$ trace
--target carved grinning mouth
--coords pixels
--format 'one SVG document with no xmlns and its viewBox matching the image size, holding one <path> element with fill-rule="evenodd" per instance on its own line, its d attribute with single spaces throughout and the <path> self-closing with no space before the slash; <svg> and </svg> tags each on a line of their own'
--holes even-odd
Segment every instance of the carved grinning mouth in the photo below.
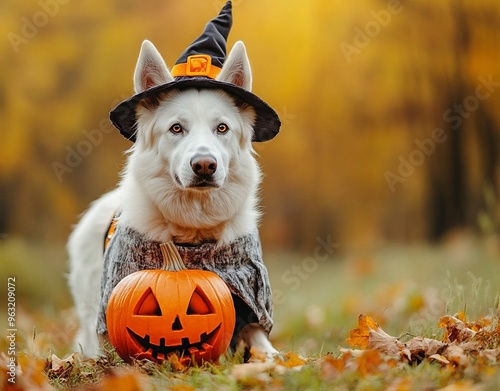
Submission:
<svg viewBox="0 0 500 391">
<path fill-rule="evenodd" d="M 220 323 L 213 331 L 209 333 L 203 332 L 200 336 L 200 341 L 196 343 L 191 344 L 188 337 L 182 338 L 182 345 L 165 346 L 165 338 L 160 338 L 160 345 L 156 345 L 150 342 L 150 335 L 147 334 L 143 337 L 142 337 L 127 327 L 127 330 L 133 339 L 134 338 L 145 350 L 145 352 L 150 352 L 153 357 L 158 360 L 166 359 L 170 354 L 175 353 L 184 359 L 190 360 L 192 355 L 198 355 L 202 357 L 206 355 L 210 355 L 214 342 L 218 336 L 221 325 Z"/>
</svg>

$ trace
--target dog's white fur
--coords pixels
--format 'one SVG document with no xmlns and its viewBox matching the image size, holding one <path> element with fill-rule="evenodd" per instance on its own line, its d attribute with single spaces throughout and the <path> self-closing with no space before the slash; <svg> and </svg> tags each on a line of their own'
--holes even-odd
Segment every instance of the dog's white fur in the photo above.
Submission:
<svg viewBox="0 0 500 391">
<path fill-rule="evenodd" d="M 238 107 L 230 96 L 221 90 L 201 89 L 165 92 L 154 105 L 141 105 L 137 108 L 138 126 L 137 140 L 129 152 L 128 160 L 119 187 L 92 204 L 71 235 L 68 246 L 70 261 L 69 283 L 80 322 L 80 328 L 74 347 L 89 356 L 98 355 L 100 349 L 95 329 L 100 295 L 100 283 L 103 261 L 103 238 L 113 214 L 119 208 L 122 212 L 119 222 L 129 226 L 153 240 L 161 242 L 171 241 L 195 243 L 211 240 L 227 243 L 255 229 L 259 216 L 257 209 L 257 191 L 261 176 L 251 144 L 254 112 L 250 106 Z M 174 80 L 164 61 L 151 42 L 143 42 L 134 76 L 134 85 L 137 92 Z M 216 80 L 236 84 L 250 91 L 252 82 L 250 66 L 243 43 L 238 41 L 234 46 Z M 251 323 L 241 331 L 240 337 L 245 344 L 269 355 L 277 353 L 260 326 Z M 218 165 L 207 187 L 200 187 L 192 165 L 193 156 L 211 156 Z M 217 131 L 219 124 L 224 124 L 230 129 L 223 133 Z M 179 134 L 170 130 L 176 123 L 183 128 Z"/>
</svg>

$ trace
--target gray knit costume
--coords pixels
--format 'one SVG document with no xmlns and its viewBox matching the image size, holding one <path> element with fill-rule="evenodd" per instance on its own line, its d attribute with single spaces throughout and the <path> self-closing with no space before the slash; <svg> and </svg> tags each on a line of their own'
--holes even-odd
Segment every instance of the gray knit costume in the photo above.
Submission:
<svg viewBox="0 0 500 391">
<path fill-rule="evenodd" d="M 271 290 L 267 270 L 263 262 L 260 241 L 256 230 L 254 233 L 241 237 L 226 245 L 219 245 L 215 243 L 205 243 L 198 246 L 184 245 L 176 245 L 183 262 L 188 269 L 201 269 L 211 271 L 217 274 L 225 281 L 236 300 L 240 299 L 252 311 L 248 314 L 238 310 L 241 306 L 236 305 L 236 324 L 235 333 L 245 325 L 256 320 L 268 334 L 273 326 L 272 315 L 272 301 Z M 118 224 L 104 255 L 104 264 L 101 283 L 101 298 L 98 315 L 97 330 L 98 334 L 107 334 L 106 309 L 112 290 L 121 279 L 135 271 L 147 269 L 162 269 L 163 261 L 160 249 L 160 242 L 150 241 L 136 231 L 128 227 Z"/>
</svg>

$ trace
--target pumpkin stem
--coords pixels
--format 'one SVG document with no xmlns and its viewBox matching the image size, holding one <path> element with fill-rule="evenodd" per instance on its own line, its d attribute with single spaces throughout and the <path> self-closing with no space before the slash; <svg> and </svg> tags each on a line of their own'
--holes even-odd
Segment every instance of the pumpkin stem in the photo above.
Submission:
<svg viewBox="0 0 500 391">
<path fill-rule="evenodd" d="M 163 266 L 164 270 L 173 271 L 179 271 L 187 269 L 184 264 L 177 249 L 175 245 L 172 241 L 160 244 L 160 248 L 162 255 L 164 264 Z"/>
</svg>

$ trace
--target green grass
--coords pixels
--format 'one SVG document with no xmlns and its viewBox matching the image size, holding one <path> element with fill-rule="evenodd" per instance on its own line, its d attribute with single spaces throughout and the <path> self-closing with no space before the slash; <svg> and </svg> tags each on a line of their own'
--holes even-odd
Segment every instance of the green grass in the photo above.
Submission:
<svg viewBox="0 0 500 391">
<path fill-rule="evenodd" d="M 467 248 L 419 246 L 411 247 L 386 247 L 368 257 L 358 257 L 352 256 L 326 261 L 294 290 L 292 284 L 283 281 L 283 275 L 295 265 L 300 265 L 306 257 L 275 255 L 276 262 L 268 262 L 273 289 L 286 292 L 284 303 L 275 305 L 275 335 L 281 348 L 297 349 L 308 355 L 335 350 L 345 340 L 348 330 L 355 327 L 358 313 L 368 313 L 391 334 L 399 336 L 405 333 L 431 335 L 439 331 L 435 327 L 441 315 L 465 311 L 472 319 L 488 314 L 491 308 L 498 308 L 498 292 L 500 288 L 500 259 L 497 253 L 488 250 L 485 244 L 471 240 Z"/>
<path fill-rule="evenodd" d="M 14 239 L 4 240 L 0 245 L 0 275 L 16 276 L 17 308 L 17 350 L 28 358 L 21 360 L 24 376 L 39 379 L 32 373 L 41 372 L 43 382 L 47 381 L 58 390 L 92 383 L 105 390 L 111 381 L 136 381 L 145 390 L 186 390 L 190 389 L 223 390 L 253 389 L 310 390 L 386 390 L 389 386 L 403 390 L 436 390 L 449 384 L 482 385 L 481 390 L 500 390 L 500 372 L 497 364 L 487 366 L 483 363 L 460 369 L 443 368 L 426 360 L 418 366 L 401 365 L 367 373 L 347 368 L 338 372 L 329 365 L 329 358 L 340 357 L 340 347 L 347 348 L 346 340 L 350 329 L 356 328 L 358 315 L 363 312 L 373 317 L 387 333 L 404 339 L 416 335 L 439 338 L 443 332 L 436 326 L 441 316 L 462 311 L 472 320 L 490 314 L 499 316 L 500 260 L 498 249 L 485 242 L 466 236 L 441 246 L 422 245 L 407 247 L 386 246 L 368 255 L 339 254 L 322 261 L 313 262 L 314 253 L 307 255 L 265 253 L 275 297 L 275 326 L 271 335 L 274 345 L 284 353 L 295 351 L 307 360 L 302 366 L 291 368 L 281 365 L 253 373 L 251 365 L 245 364 L 250 372 L 248 376 L 238 376 L 242 356 L 223 358 L 219 364 L 206 364 L 201 367 L 175 371 L 169 363 L 158 365 L 149 363 L 133 366 L 125 365 L 113 352 L 98 360 L 84 360 L 76 356 L 65 368 L 54 371 L 50 369 L 52 353 L 62 358 L 72 353 L 70 345 L 77 326 L 65 282 L 66 263 L 64 249 L 38 244 L 27 246 L 26 242 Z M 1 309 L 0 322 L 5 325 L 6 309 Z M 8 346 L 2 338 L 0 351 L 5 352 Z M 7 293 L 4 285 L 2 295 Z"/>
</svg>

